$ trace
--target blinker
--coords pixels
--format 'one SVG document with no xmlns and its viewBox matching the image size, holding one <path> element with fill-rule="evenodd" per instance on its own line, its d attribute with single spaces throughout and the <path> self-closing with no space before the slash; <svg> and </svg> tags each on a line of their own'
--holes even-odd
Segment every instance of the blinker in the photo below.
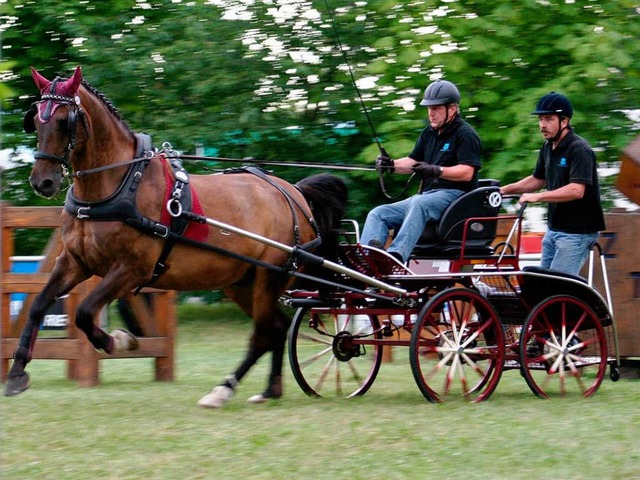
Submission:
<svg viewBox="0 0 640 480">
<path fill-rule="evenodd" d="M 26 113 L 23 119 L 23 128 L 26 133 L 32 133 L 36 131 L 35 122 L 35 117 L 37 113 L 37 108 L 35 103 Z"/>
</svg>

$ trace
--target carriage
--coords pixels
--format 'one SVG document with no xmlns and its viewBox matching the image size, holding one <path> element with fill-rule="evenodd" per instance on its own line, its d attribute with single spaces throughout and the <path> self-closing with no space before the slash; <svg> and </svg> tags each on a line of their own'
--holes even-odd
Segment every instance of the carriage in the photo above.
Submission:
<svg viewBox="0 0 640 480">
<path fill-rule="evenodd" d="M 222 289 L 253 321 L 254 328 L 245 357 L 237 369 L 197 402 L 204 407 L 221 408 L 233 395 L 237 384 L 267 351 L 273 355 L 266 389 L 248 400 L 257 403 L 282 396 L 282 367 L 288 332 L 290 364 L 297 383 L 310 395 L 356 396 L 367 392 L 380 369 L 384 348 L 408 345 L 412 372 L 423 395 L 433 403 L 459 396 L 471 401 L 485 401 L 495 389 L 504 369 L 519 369 L 532 391 L 542 397 L 576 393 L 588 397 L 598 389 L 610 365 L 612 379 L 619 377 L 616 338 L 604 257 L 600 255 L 606 300 L 596 288 L 590 272 L 589 280 L 519 265 L 520 214 L 498 215 L 502 200 L 496 181 L 488 181 L 452 202 L 437 225 L 427 225 L 423 239 L 406 266 L 377 248 L 360 245 L 356 222 L 340 223 L 347 197 L 345 183 L 332 175 L 315 175 L 292 185 L 257 168 L 241 168 L 214 175 L 188 175 L 180 163 L 181 155 L 166 144 L 161 151 L 152 148 L 149 136 L 133 133 L 110 102 L 84 79 L 79 66 L 71 78 L 48 80 L 33 69 L 32 76 L 41 96 L 24 118 L 25 132 L 37 133 L 39 145 L 30 179 L 31 187 L 48 199 L 61 192 L 65 180 L 73 184 L 68 190 L 61 222 L 63 247 L 47 283 L 32 304 L 5 384 L 5 396 L 17 395 L 31 386 L 27 368 L 45 312 L 61 297 L 94 274 L 102 279 L 76 309 L 75 322 L 95 348 L 110 353 L 138 348 L 135 337 L 126 331 L 105 332 L 94 322 L 104 305 L 145 286 L 178 290 Z M 498 221 L 514 221 L 506 239 L 498 241 Z M 278 307 L 278 301 L 297 309 L 292 322 Z M 596 271 L 592 254 L 589 270 Z"/>
<path fill-rule="evenodd" d="M 338 287 L 328 292 L 289 290 L 282 302 L 297 308 L 288 337 L 290 366 L 297 382 L 306 394 L 321 396 L 355 396 L 364 394 L 374 382 L 381 366 L 384 350 L 396 346 L 409 346 L 409 360 L 414 379 L 427 400 L 439 403 L 458 396 L 474 402 L 488 399 L 497 386 L 503 371 L 517 368 L 536 396 L 547 397 L 576 394 L 587 397 L 595 393 L 605 376 L 608 365 L 613 381 L 619 378 L 616 338 L 605 260 L 598 244 L 593 245 L 589 262 L 589 279 L 531 266 L 520 268 L 519 261 L 523 209 L 516 213 L 499 215 L 501 200 L 497 181 L 481 181 L 481 187 L 462 196 L 449 207 L 437 225 L 428 225 L 408 264 L 402 265 L 384 251 L 359 244 L 358 223 L 352 222 L 344 228 L 345 237 L 340 246 L 339 262 L 347 268 L 383 280 L 400 292 L 367 287 L 365 282 L 352 282 L 347 272 L 342 279 L 360 291 Z M 506 240 L 497 240 L 498 222 L 512 222 Z M 594 273 L 597 269 L 602 277 L 604 298 L 594 286 Z M 600 256 L 600 269 L 594 263 L 596 253 Z"/>
</svg>

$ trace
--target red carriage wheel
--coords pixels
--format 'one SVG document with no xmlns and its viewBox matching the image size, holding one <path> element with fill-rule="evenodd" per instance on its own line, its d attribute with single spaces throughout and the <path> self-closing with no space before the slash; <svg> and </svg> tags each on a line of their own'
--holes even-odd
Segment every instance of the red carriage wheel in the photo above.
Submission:
<svg viewBox="0 0 640 480">
<path fill-rule="evenodd" d="M 450 288 L 439 293 L 429 300 L 420 313 L 413 329 L 410 347 L 410 359 L 412 371 L 416 382 L 423 395 L 431 402 L 442 402 L 450 398 L 460 397 L 473 402 L 485 401 L 496 388 L 504 366 L 505 350 L 502 327 L 494 309 L 486 299 L 475 291 L 465 288 Z"/>
<path fill-rule="evenodd" d="M 530 313 L 525 321 L 520 340 L 520 353 L 522 374 L 533 393 L 544 398 L 577 394 L 588 397 L 596 392 L 605 376 L 607 364 L 607 341 L 602 325 L 592 308 L 580 299 L 565 295 L 556 295 L 541 301 Z"/>
<path fill-rule="evenodd" d="M 328 309 L 319 309 L 299 308 L 294 316 L 289 333 L 288 347 L 290 364 L 294 377 L 301 388 L 307 395 L 325 397 L 351 397 L 365 394 L 373 383 L 381 366 L 383 346 L 374 341 L 382 338 L 378 318 L 374 315 L 350 314 Z"/>
</svg>

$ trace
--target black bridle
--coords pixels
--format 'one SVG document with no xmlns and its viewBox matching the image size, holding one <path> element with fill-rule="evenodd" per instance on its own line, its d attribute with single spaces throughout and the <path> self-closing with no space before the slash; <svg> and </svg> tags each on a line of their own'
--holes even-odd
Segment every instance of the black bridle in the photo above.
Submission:
<svg viewBox="0 0 640 480">
<path fill-rule="evenodd" d="M 42 159 L 52 161 L 60 164 L 65 178 L 69 178 L 69 173 L 72 169 L 70 161 L 70 155 L 76 144 L 77 138 L 77 129 L 78 117 L 80 117 L 86 132 L 88 132 L 84 111 L 81 106 L 79 96 L 74 97 L 57 94 L 55 92 L 56 85 L 62 78 L 57 77 L 52 81 L 50 92 L 42 95 L 40 101 L 34 103 L 31 108 L 24 117 L 24 129 L 26 133 L 31 133 L 35 132 L 35 117 L 39 112 L 39 106 L 45 103 L 41 117 L 44 123 L 50 120 L 54 109 L 54 104 L 65 105 L 69 106 L 69 111 L 67 119 L 67 129 L 69 137 L 63 156 L 56 155 L 40 151 L 34 152 L 34 158 L 36 161 Z"/>
</svg>

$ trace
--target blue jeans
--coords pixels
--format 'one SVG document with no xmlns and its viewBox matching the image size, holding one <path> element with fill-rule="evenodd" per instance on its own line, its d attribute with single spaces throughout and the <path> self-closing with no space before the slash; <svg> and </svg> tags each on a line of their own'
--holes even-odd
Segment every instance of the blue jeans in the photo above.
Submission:
<svg viewBox="0 0 640 480">
<path fill-rule="evenodd" d="M 574 234 L 559 232 L 548 230 L 544 235 L 542 243 L 541 267 L 552 269 L 575 275 L 578 275 L 587 258 L 591 247 L 597 240 L 599 233 Z"/>
<path fill-rule="evenodd" d="M 439 220 L 447 207 L 457 198 L 463 194 L 463 190 L 445 189 L 435 189 L 426 191 L 395 203 L 378 206 L 371 210 L 367 216 L 361 237 L 361 243 L 366 246 L 373 240 L 377 241 L 384 245 L 389 235 L 389 230 L 394 229 L 396 233 L 395 238 L 387 251 L 396 252 L 402 256 L 403 260 L 407 261 L 413 249 L 420 238 L 427 222 Z"/>
</svg>

